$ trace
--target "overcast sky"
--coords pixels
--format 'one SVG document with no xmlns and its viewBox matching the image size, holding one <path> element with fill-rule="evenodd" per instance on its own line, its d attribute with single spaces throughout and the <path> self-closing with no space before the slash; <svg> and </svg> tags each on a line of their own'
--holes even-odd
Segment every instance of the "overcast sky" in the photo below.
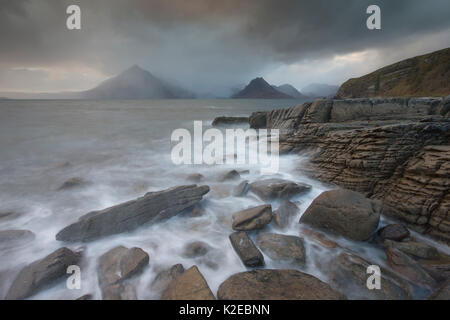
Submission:
<svg viewBox="0 0 450 320">
<path fill-rule="evenodd" d="M 11 91 L 46 92 L 85 90 L 135 64 L 198 93 L 211 93 L 222 94 L 231 88 L 244 84 L 256 76 L 264 76 L 271 84 L 291 83 L 299 89 L 313 82 L 339 84 L 349 78 L 362 75 L 390 63 L 450 46 L 450 0 L 341 0 L 288 1 L 250 0 L 68 0 L 0 0 L 0 92 Z M 80 5 L 82 13 L 82 30 L 70 30 L 66 29 L 66 7 L 71 4 Z M 366 9 L 372 3 L 381 7 L 382 30 L 367 30 L 366 25 Z"/>
</svg>

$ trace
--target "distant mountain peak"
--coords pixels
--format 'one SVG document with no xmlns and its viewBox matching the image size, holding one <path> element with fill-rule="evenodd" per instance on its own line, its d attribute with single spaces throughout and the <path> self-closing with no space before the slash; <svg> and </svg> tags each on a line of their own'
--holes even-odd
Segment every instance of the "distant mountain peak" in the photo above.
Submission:
<svg viewBox="0 0 450 320">
<path fill-rule="evenodd" d="M 242 90 L 233 96 L 233 98 L 262 99 L 292 99 L 293 97 L 279 91 L 269 84 L 263 77 L 258 77 L 251 80 L 247 86 Z"/>
<path fill-rule="evenodd" d="M 83 92 L 83 96 L 86 98 L 99 99 L 162 99 L 193 98 L 194 95 L 183 89 L 168 83 L 158 78 L 148 71 L 135 64 L 116 76 L 106 80 L 93 89 Z"/>
</svg>

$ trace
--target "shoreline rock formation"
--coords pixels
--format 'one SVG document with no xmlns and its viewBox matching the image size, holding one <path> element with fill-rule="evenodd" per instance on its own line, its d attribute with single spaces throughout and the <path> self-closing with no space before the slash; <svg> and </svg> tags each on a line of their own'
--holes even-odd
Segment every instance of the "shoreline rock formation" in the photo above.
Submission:
<svg viewBox="0 0 450 320">
<path fill-rule="evenodd" d="M 168 219 L 176 215 L 186 209 L 192 207 L 200 201 L 205 194 L 209 192 L 209 186 L 186 185 L 170 188 L 166 190 L 155 192 L 150 192 L 135 200 L 130 201 L 99 211 L 93 211 L 79 218 L 78 221 L 64 228 L 56 235 L 56 239 L 60 241 L 91 241 L 99 238 L 132 230 L 150 222 L 154 223 Z"/>
<path fill-rule="evenodd" d="M 410 227 L 415 230 L 446 242 L 450 242 L 450 178 L 450 95 L 445 98 L 371 98 L 336 100 L 330 99 L 322 99 L 289 108 L 254 113 L 249 117 L 250 128 L 270 128 L 280 129 L 280 152 L 303 154 L 309 154 L 309 161 L 298 168 L 315 179 L 337 185 L 343 188 L 363 193 L 367 197 L 379 200 L 383 203 L 382 214 L 394 217 L 407 222 Z"/>
</svg>

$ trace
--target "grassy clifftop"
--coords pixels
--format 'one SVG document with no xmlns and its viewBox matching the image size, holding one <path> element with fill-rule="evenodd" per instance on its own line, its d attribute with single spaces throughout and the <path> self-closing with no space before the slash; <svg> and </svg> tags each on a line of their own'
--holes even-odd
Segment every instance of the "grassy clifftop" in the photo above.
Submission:
<svg viewBox="0 0 450 320">
<path fill-rule="evenodd" d="M 339 89 L 336 95 L 339 98 L 353 98 L 383 96 L 401 96 L 405 97 L 424 96 L 445 96 L 450 95 L 450 48 L 446 48 L 432 53 L 407 59 L 382 68 L 359 78 L 353 78 L 346 81 Z"/>
</svg>

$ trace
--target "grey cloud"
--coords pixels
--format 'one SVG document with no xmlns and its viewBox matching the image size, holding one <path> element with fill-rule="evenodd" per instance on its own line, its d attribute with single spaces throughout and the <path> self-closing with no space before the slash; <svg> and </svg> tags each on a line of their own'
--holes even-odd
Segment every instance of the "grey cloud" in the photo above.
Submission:
<svg viewBox="0 0 450 320">
<path fill-rule="evenodd" d="M 164 77 L 177 80 L 191 89 L 207 92 L 242 82 L 279 64 L 306 61 L 310 59 L 326 59 L 335 55 L 370 49 L 393 51 L 402 49 L 406 38 L 420 41 L 430 34 L 450 29 L 450 2 L 446 0 L 398 0 L 394 1 L 352 0 L 279 1 L 261 0 L 256 1 L 230 0 L 225 1 L 203 0 L 133 0 L 129 1 L 115 0 L 1 0 L 0 13 L 0 68 L 39 66 L 61 68 L 83 66 L 99 70 L 107 76 L 114 74 L 136 63 Z M 68 31 L 65 27 L 65 9 L 70 4 L 79 4 L 82 10 L 82 31 Z M 369 31 L 365 26 L 365 10 L 369 4 L 378 4 L 382 10 L 382 31 Z M 445 48 L 449 43 L 442 43 Z M 0 81 L 0 88 L 5 86 Z"/>
</svg>

